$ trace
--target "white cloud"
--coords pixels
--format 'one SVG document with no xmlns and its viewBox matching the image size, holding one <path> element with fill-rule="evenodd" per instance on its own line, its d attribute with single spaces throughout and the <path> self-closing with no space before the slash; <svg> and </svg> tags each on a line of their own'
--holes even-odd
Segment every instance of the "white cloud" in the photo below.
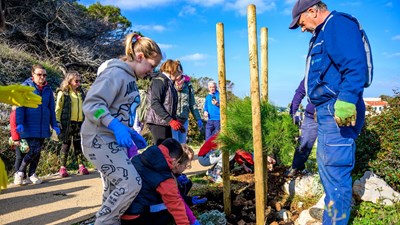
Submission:
<svg viewBox="0 0 400 225">
<path fill-rule="evenodd" d="M 195 53 L 195 54 L 188 55 L 180 57 L 180 60 L 185 61 L 196 61 L 205 60 L 207 57 L 207 55 L 199 53 Z"/>
<path fill-rule="evenodd" d="M 157 45 L 162 49 L 160 50 L 166 51 L 164 50 L 170 49 L 176 47 L 174 45 L 168 44 L 157 43 Z"/>
<path fill-rule="evenodd" d="M 340 3 L 341 6 L 361 6 L 362 4 L 362 2 L 358 1 L 350 1 L 352 2 L 348 2 Z"/>
<path fill-rule="evenodd" d="M 395 35 L 397 36 L 392 37 L 392 40 L 400 40 L 400 35 Z"/>
<path fill-rule="evenodd" d="M 207 7 L 213 6 L 215 5 L 222 4 L 226 1 L 224 0 L 189 0 L 190 3 L 199 5 Z"/>
<path fill-rule="evenodd" d="M 385 52 L 385 53 L 382 54 L 388 58 L 400 57 L 400 52 L 390 53 Z"/>
<path fill-rule="evenodd" d="M 145 31 L 153 31 L 162 32 L 166 30 L 166 28 L 164 26 L 160 25 L 133 25 L 132 29 L 136 31 L 144 32 Z"/>
<path fill-rule="evenodd" d="M 187 5 L 186 7 L 185 5 L 179 13 L 179 16 L 183 17 L 195 15 L 196 13 L 196 8 L 195 8 L 191 6 Z"/>
<path fill-rule="evenodd" d="M 237 0 L 230 2 L 226 3 L 226 7 L 229 9 L 232 9 L 238 11 L 240 15 L 244 16 L 247 15 L 247 7 L 249 4 L 253 4 L 256 5 L 256 9 L 257 13 L 263 13 L 263 12 L 272 10 L 276 9 L 276 5 L 274 0 Z"/>
</svg>

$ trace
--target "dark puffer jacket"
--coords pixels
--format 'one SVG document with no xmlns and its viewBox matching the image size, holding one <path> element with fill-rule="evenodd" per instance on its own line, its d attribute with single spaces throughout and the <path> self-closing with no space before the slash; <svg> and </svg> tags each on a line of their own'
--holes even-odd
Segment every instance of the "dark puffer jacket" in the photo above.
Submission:
<svg viewBox="0 0 400 225">
<path fill-rule="evenodd" d="M 23 82 L 22 85 L 27 86 L 31 86 L 35 88 L 34 93 L 40 95 L 42 98 L 42 103 L 36 108 L 18 107 L 16 113 L 16 119 L 17 125 L 22 124 L 24 127 L 24 131 L 20 133 L 21 138 L 48 138 L 51 136 L 50 127 L 57 127 L 56 117 L 55 112 L 55 102 L 52 90 L 48 85 L 43 86 L 42 90 L 39 90 L 38 86 L 35 84 L 31 78 L 29 78 Z"/>
</svg>

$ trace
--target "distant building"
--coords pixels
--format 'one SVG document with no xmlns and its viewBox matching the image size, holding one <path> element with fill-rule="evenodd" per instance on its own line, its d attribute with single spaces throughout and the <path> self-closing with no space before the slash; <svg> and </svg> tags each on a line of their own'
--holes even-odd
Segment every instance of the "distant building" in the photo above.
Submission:
<svg viewBox="0 0 400 225">
<path fill-rule="evenodd" d="M 372 107 L 373 112 L 380 114 L 388 104 L 386 101 L 382 101 L 381 98 L 365 98 L 363 99 L 364 101 L 367 109 L 366 111 L 366 115 L 367 115 L 372 112 L 370 111 Z"/>
</svg>

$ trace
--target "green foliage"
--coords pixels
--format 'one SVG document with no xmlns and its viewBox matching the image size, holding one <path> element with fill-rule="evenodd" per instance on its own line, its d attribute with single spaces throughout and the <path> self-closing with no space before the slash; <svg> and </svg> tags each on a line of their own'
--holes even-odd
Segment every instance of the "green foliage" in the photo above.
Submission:
<svg viewBox="0 0 400 225">
<path fill-rule="evenodd" d="M 381 177 L 392 187 L 397 191 L 400 191 L 400 96 L 398 95 L 388 101 L 389 105 L 381 114 L 368 116 L 366 119 L 366 123 L 361 134 L 357 140 L 357 149 L 356 154 L 357 162 L 354 172 L 357 176 L 361 176 L 366 170 L 370 170 Z"/>
<path fill-rule="evenodd" d="M 114 6 L 108 5 L 104 6 L 98 2 L 97 3 L 90 5 L 87 9 L 88 13 L 93 16 L 97 19 L 101 19 L 105 21 L 110 22 L 114 24 L 120 29 L 126 30 L 127 29 L 131 26 L 131 22 L 125 17 L 121 15 L 121 11 L 120 8 Z"/>
<path fill-rule="evenodd" d="M 296 144 L 295 136 L 298 134 L 298 129 L 292 122 L 292 120 L 288 114 L 278 113 L 276 107 L 266 102 L 261 102 L 261 126 L 263 151 L 267 153 L 276 155 L 283 165 L 290 165 Z M 224 150 L 234 153 L 238 149 L 243 149 L 250 152 L 254 152 L 253 145 L 252 112 L 251 107 L 251 102 L 250 98 L 246 98 L 230 102 L 227 108 L 227 131 L 219 135 L 218 140 Z"/>
<path fill-rule="evenodd" d="M 353 209 L 350 220 L 349 224 L 358 225 L 371 225 L 369 224 L 378 225 L 395 225 L 400 224 L 400 203 L 390 206 L 384 206 L 379 204 L 375 204 L 370 202 L 363 202 L 359 205 L 356 205 Z"/>
</svg>

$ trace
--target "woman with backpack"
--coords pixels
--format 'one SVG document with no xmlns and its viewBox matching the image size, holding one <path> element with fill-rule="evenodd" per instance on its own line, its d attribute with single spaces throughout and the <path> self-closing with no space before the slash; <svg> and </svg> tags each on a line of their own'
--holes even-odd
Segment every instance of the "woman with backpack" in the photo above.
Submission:
<svg viewBox="0 0 400 225">
<path fill-rule="evenodd" d="M 177 117 L 178 121 L 182 123 L 184 128 L 185 128 L 185 132 L 175 131 L 177 130 L 172 129 L 172 134 L 173 138 L 177 140 L 181 143 L 186 145 L 187 140 L 187 136 L 189 124 L 189 113 L 191 112 L 198 124 L 198 128 L 202 130 L 202 125 L 203 125 L 201 117 L 197 107 L 194 94 L 194 90 L 190 81 L 190 77 L 186 75 L 182 74 L 175 79 L 174 84 L 177 91 L 178 96 L 177 113 Z M 182 65 L 179 63 L 180 70 L 183 71 Z"/>
<path fill-rule="evenodd" d="M 177 92 L 174 86 L 174 81 L 183 73 L 179 61 L 169 59 L 161 65 L 160 72 L 157 76 L 153 77 L 150 85 L 149 107 L 146 117 L 146 122 L 152 134 L 154 144 L 159 145 L 164 140 L 168 138 L 172 138 L 172 133 L 171 128 L 176 131 L 185 132 L 185 130 L 181 122 L 176 118 L 178 98 Z"/>
</svg>

